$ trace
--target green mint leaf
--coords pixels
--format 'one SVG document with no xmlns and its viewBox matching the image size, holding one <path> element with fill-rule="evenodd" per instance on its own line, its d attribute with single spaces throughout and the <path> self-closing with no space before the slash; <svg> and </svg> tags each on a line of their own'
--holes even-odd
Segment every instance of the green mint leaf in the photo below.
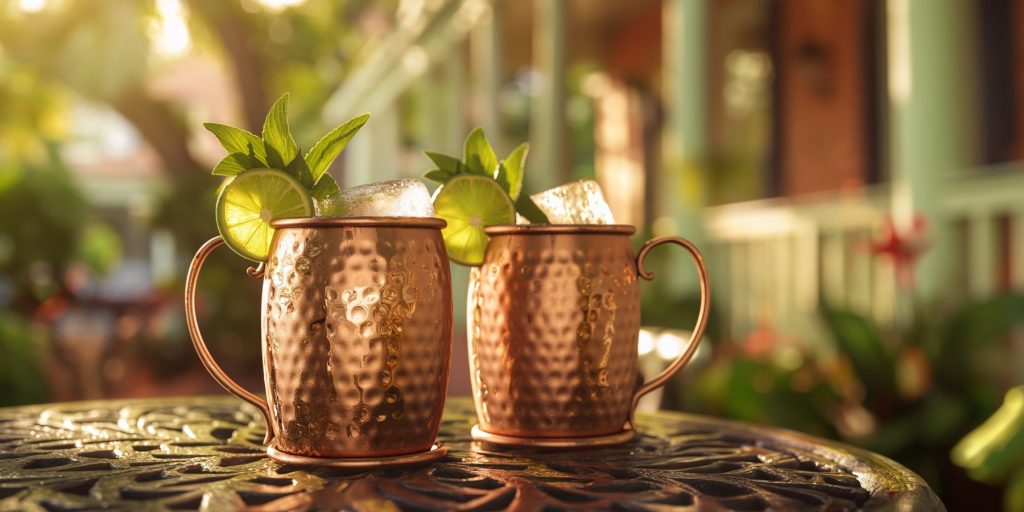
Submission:
<svg viewBox="0 0 1024 512">
<path fill-rule="evenodd" d="M 448 155 L 427 151 L 423 153 L 437 166 L 439 170 L 447 172 L 453 175 L 466 172 L 465 165 L 456 158 Z"/>
<path fill-rule="evenodd" d="M 271 107 L 264 122 L 262 136 L 268 148 L 272 148 L 276 151 L 284 165 L 290 164 L 298 153 L 298 148 L 290 133 L 287 118 L 288 93 L 284 93 Z M 268 162 L 273 167 L 274 165 Z"/>
<path fill-rule="evenodd" d="M 517 212 L 532 223 L 535 224 L 550 224 L 550 222 L 546 215 L 533 201 L 527 194 L 521 194 L 515 202 L 515 208 Z"/>
<path fill-rule="evenodd" d="M 305 158 L 311 172 L 314 182 L 317 182 L 324 175 L 331 164 L 344 149 L 355 134 L 363 127 L 370 117 L 370 114 L 364 114 L 349 120 L 333 129 L 324 136 L 310 149 Z"/>
<path fill-rule="evenodd" d="M 214 123 L 204 123 L 204 127 L 216 136 L 221 145 L 230 153 L 253 154 L 255 158 L 265 165 L 268 164 L 263 142 L 258 136 L 242 129 L 226 125 Z"/>
<path fill-rule="evenodd" d="M 272 169 L 283 170 L 287 167 L 282 156 L 280 154 L 275 148 L 268 143 L 264 142 L 264 151 L 266 158 L 267 166 Z"/>
<path fill-rule="evenodd" d="M 464 158 L 466 167 L 470 173 L 487 176 L 493 178 L 498 166 L 498 161 L 493 149 L 486 138 L 482 128 L 476 127 L 468 136 L 464 144 Z"/>
<path fill-rule="evenodd" d="M 506 193 L 508 193 L 511 198 L 510 189 L 509 175 L 504 163 L 499 163 L 498 169 L 495 174 L 494 178 Z M 513 201 L 516 199 L 512 196 Z"/>
<path fill-rule="evenodd" d="M 441 184 L 445 184 L 455 176 L 455 174 L 440 169 L 436 169 L 428 172 L 424 174 L 424 178 Z"/>
<path fill-rule="evenodd" d="M 228 155 L 220 161 L 212 171 L 212 175 L 225 176 L 234 176 L 251 169 L 263 167 L 265 165 L 250 155 L 238 152 Z"/>
<path fill-rule="evenodd" d="M 324 216 L 345 216 L 347 209 L 342 200 L 339 186 L 333 177 L 328 173 L 324 173 L 313 188 L 311 194 L 316 206 L 317 215 Z"/>
<path fill-rule="evenodd" d="M 308 190 L 313 189 L 316 181 L 313 178 L 310 170 L 301 154 L 297 154 L 295 158 L 291 162 L 285 169 L 286 172 L 295 178 Z"/>
<path fill-rule="evenodd" d="M 529 143 L 523 143 L 516 147 L 502 162 L 500 167 L 506 174 L 505 179 L 507 183 L 507 192 L 514 201 L 518 199 L 522 188 L 524 173 L 524 167 L 529 148 Z"/>
</svg>

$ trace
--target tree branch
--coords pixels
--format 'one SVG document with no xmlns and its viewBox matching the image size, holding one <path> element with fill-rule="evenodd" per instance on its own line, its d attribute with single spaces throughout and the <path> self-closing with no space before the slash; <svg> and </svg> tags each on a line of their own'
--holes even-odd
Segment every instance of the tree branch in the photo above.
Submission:
<svg viewBox="0 0 1024 512">
<path fill-rule="evenodd" d="M 256 30 L 250 15 L 244 12 L 237 1 L 226 1 L 190 0 L 189 5 L 193 12 L 203 19 L 221 43 L 234 70 L 235 79 L 241 99 L 244 119 L 248 129 L 258 134 L 266 112 L 270 105 L 265 85 L 266 73 L 265 62 L 266 56 L 261 54 L 253 43 Z"/>
<path fill-rule="evenodd" d="M 134 87 L 120 93 L 110 102 L 111 106 L 132 124 L 155 151 L 163 162 L 166 173 L 172 177 L 193 172 L 202 166 L 193 158 L 188 146 L 189 130 L 182 120 L 173 110 L 170 105 L 150 96 L 140 87 Z"/>
</svg>

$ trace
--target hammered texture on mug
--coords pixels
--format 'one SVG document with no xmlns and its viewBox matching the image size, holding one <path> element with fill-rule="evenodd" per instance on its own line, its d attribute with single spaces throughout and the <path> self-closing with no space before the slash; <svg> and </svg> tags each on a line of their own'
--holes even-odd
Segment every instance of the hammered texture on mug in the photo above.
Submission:
<svg viewBox="0 0 1024 512">
<path fill-rule="evenodd" d="M 446 391 L 451 349 L 451 299 L 449 270 L 439 229 L 354 226 L 325 228 L 291 227 L 278 229 L 265 272 L 263 301 L 265 376 L 277 446 L 284 452 L 315 457 L 354 457 L 397 455 L 429 450 L 439 429 Z"/>
<path fill-rule="evenodd" d="M 492 235 L 483 265 L 471 272 L 468 313 L 471 378 L 481 428 L 494 434 L 536 437 L 582 437 L 617 433 L 624 428 L 636 382 L 636 343 L 640 321 L 637 272 L 628 234 L 594 234 L 584 236 L 568 234 Z"/>
</svg>

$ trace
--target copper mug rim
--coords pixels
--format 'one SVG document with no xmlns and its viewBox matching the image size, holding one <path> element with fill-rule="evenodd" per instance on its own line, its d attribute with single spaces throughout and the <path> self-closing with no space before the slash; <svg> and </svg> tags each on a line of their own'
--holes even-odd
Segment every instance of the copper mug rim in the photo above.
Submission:
<svg viewBox="0 0 1024 512">
<path fill-rule="evenodd" d="M 528 235 L 567 234 L 606 234 L 633 235 L 638 231 L 634 225 L 621 224 L 510 224 L 488 226 L 484 228 L 485 233 L 492 236 L 497 235 L 513 235 L 517 234 Z"/>
<path fill-rule="evenodd" d="M 363 216 L 341 217 L 313 216 L 311 217 L 291 217 L 274 219 L 270 223 L 271 227 L 276 229 L 285 228 L 308 227 L 393 227 L 443 229 L 447 226 L 447 222 L 443 219 L 435 217 L 382 216 Z"/>
</svg>

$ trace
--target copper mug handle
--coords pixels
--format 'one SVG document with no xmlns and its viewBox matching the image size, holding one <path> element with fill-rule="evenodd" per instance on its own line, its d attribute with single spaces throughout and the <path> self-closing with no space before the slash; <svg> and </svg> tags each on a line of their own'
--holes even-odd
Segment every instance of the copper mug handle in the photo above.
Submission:
<svg viewBox="0 0 1024 512">
<path fill-rule="evenodd" d="M 228 392 L 256 407 L 261 411 L 267 424 L 267 432 L 264 439 L 264 446 L 268 446 L 273 435 L 270 410 L 266 400 L 250 392 L 228 376 L 215 360 L 211 354 L 202 336 L 197 322 L 195 294 L 198 279 L 202 266 L 209 255 L 219 246 L 223 245 L 224 241 L 220 236 L 216 236 L 202 245 L 194 256 L 187 273 L 184 302 L 187 326 L 192 342 L 201 361 L 212 377 Z M 249 275 L 255 277 L 261 275 L 261 270 L 249 268 Z"/>
<path fill-rule="evenodd" d="M 699 311 L 696 323 L 685 349 L 668 367 L 652 380 L 643 384 L 633 395 L 630 411 L 629 425 L 635 426 L 634 416 L 640 398 L 651 391 L 665 384 L 670 378 L 687 364 L 694 354 L 703 336 L 707 323 L 710 304 L 710 294 L 708 273 L 702 253 L 689 241 L 680 237 L 667 236 L 652 239 L 645 243 L 636 257 L 636 264 L 639 276 L 648 281 L 654 279 L 654 274 L 644 270 L 643 262 L 650 250 L 659 245 L 669 243 L 680 246 L 687 250 L 697 267 L 699 276 L 701 297 Z"/>
</svg>

